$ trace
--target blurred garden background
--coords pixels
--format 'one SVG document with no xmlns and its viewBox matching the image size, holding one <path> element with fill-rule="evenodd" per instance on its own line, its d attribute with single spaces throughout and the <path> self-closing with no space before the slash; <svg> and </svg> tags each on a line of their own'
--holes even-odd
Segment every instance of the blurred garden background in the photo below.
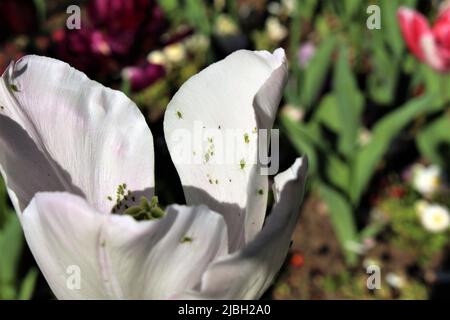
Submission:
<svg viewBox="0 0 450 320">
<path fill-rule="evenodd" d="M 450 297 L 450 188 L 450 75 L 444 70 L 437 71 L 407 43 L 409 37 L 401 31 L 398 10 L 401 6 L 411 8 L 423 14 L 431 26 L 448 5 L 446 1 L 394 0 L 209 0 L 85 0 L 0 0 L 0 73 L 13 61 L 27 54 L 39 54 L 63 60 L 105 85 L 123 91 L 141 108 L 152 130 L 155 142 L 157 194 L 163 204 L 184 202 L 181 186 L 164 141 L 162 123 L 165 106 L 182 83 L 208 65 L 239 49 L 268 50 L 283 47 L 288 55 L 290 75 L 276 124 L 280 131 L 280 169 L 285 169 L 300 154 L 307 154 L 310 161 L 308 189 L 289 255 L 275 283 L 265 295 L 264 299 L 422 299 Z M 22 232 L 3 185 L 0 180 L 0 299 L 54 299 L 25 242 Z M 69 30 L 65 24 L 74 11 L 72 5 L 81 7 L 81 28 Z M 441 20 L 445 32 L 441 45 L 450 49 L 450 18 Z M 379 268 L 380 285 L 372 289 L 366 286 L 375 266 Z"/>
</svg>

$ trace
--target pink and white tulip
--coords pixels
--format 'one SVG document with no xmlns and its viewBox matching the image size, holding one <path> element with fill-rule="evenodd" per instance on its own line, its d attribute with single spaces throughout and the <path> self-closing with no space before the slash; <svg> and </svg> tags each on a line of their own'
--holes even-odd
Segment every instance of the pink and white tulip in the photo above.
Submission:
<svg viewBox="0 0 450 320">
<path fill-rule="evenodd" d="M 268 177 L 260 175 L 253 165 L 243 169 L 232 165 L 176 164 L 188 205 L 170 205 L 160 219 L 138 221 L 123 213 L 124 207 L 118 208 L 110 199 L 116 195 L 118 185 L 130 190 L 126 202 L 131 207 L 140 196 L 151 198 L 154 194 L 154 159 L 152 134 L 137 106 L 123 94 L 103 86 L 63 62 L 45 57 L 27 56 L 10 65 L 0 80 L 0 171 L 6 183 L 9 195 L 21 222 L 27 242 L 39 266 L 56 297 L 62 299 L 174 299 L 178 298 L 249 299 L 259 298 L 270 285 L 285 259 L 299 211 L 304 185 L 307 165 L 306 158 L 298 159 L 289 170 L 276 175 L 274 186 L 275 203 L 263 229 L 267 203 Z M 287 77 L 285 53 L 278 49 L 273 55 L 267 52 L 236 51 L 225 59 L 210 66 L 186 82 L 170 102 L 165 115 L 164 128 L 166 138 L 179 128 L 190 130 L 194 121 L 201 120 L 209 127 L 236 128 L 271 128 Z M 75 289 L 67 285 L 68 278 L 67 269 L 77 265 L 81 276 L 80 286 Z M 230 178 L 227 183 L 209 184 L 206 178 L 207 172 Z M 248 142 L 256 154 L 258 147 L 255 139 Z M 172 157 L 174 145 L 168 142 Z"/>
<path fill-rule="evenodd" d="M 412 9 L 403 7 L 398 10 L 398 17 L 401 31 L 407 45 L 414 56 L 421 61 L 427 64 L 432 68 L 441 72 L 446 72 L 450 71 L 450 9 L 445 8 L 439 13 L 434 25 L 430 26 L 425 16 L 418 12 Z"/>
</svg>

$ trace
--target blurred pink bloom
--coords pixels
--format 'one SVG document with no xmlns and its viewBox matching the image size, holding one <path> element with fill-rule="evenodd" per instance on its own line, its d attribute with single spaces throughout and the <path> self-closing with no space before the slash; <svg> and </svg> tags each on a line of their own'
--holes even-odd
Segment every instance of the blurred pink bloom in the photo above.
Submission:
<svg viewBox="0 0 450 320">
<path fill-rule="evenodd" d="M 52 35 L 55 42 L 55 53 L 57 57 L 69 63 L 76 68 L 82 70 L 90 75 L 109 74 L 120 71 L 123 66 L 136 64 L 136 62 L 145 60 L 145 55 L 159 44 L 160 38 L 166 27 L 166 21 L 162 11 L 153 0 L 93 0 L 88 3 L 87 9 L 88 13 L 87 20 L 82 22 L 82 28 L 78 30 L 59 30 Z"/>
<path fill-rule="evenodd" d="M 112 54 L 126 55 L 133 45 L 136 38 L 140 38 L 140 45 L 144 45 L 147 52 L 158 40 L 159 36 L 165 25 L 165 21 L 163 12 L 156 3 L 156 1 L 150 0 L 92 0 L 87 7 L 90 22 L 96 30 L 101 30 L 102 36 L 108 43 Z"/>
<path fill-rule="evenodd" d="M 298 51 L 298 58 L 299 66 L 303 68 L 306 68 L 310 59 L 314 56 L 316 49 L 315 45 L 311 42 L 307 42 L 300 46 L 300 47 Z"/>
<path fill-rule="evenodd" d="M 102 27 L 107 26 L 109 30 L 137 29 L 151 11 L 153 6 L 153 1 L 145 0 L 94 0 L 89 3 L 88 10 L 89 16 L 94 25 Z"/>
<path fill-rule="evenodd" d="M 163 76 L 165 72 L 164 67 L 160 65 L 147 63 L 146 65 L 133 67 L 128 67 L 123 70 L 123 77 L 130 81 L 132 91 L 138 91 L 143 89 L 149 86 L 155 82 Z"/>
<path fill-rule="evenodd" d="M 446 72 L 450 71 L 450 9 L 445 9 L 440 12 L 436 21 L 433 27 L 430 26 L 426 18 L 420 13 L 414 10 L 403 7 L 398 10 L 398 17 L 401 30 L 406 43 L 411 52 L 421 61 L 427 64 L 437 71 Z"/>
<path fill-rule="evenodd" d="M 79 30 L 69 30 L 71 31 L 58 30 L 51 35 L 54 42 L 54 54 L 58 57 L 69 63 L 74 67 L 89 73 L 90 74 L 97 74 L 106 73 L 109 68 L 108 65 L 107 60 L 101 52 L 101 41 L 91 28 L 86 27 Z"/>
</svg>

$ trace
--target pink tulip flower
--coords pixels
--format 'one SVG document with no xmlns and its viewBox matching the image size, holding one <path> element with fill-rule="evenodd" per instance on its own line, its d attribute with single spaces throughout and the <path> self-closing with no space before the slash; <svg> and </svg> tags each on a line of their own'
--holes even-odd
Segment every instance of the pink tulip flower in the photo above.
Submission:
<svg viewBox="0 0 450 320">
<path fill-rule="evenodd" d="M 450 71 L 450 9 L 444 9 L 439 13 L 434 25 L 432 28 L 426 18 L 420 13 L 412 9 L 403 7 L 398 10 L 398 17 L 401 31 L 408 47 L 415 57 L 437 71 L 446 72 Z"/>
</svg>

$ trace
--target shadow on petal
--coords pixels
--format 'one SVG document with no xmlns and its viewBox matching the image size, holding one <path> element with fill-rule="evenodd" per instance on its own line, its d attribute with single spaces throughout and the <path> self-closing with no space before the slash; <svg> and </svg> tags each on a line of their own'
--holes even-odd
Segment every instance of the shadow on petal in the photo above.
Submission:
<svg viewBox="0 0 450 320">
<path fill-rule="evenodd" d="M 57 163 L 53 159 L 48 159 L 22 127 L 14 121 L 8 117 L 0 115 L 0 167 L 9 191 L 14 206 L 17 212 L 21 212 L 26 208 L 33 197 L 37 192 L 54 191 L 66 191 L 84 197 L 83 192 L 73 184 L 70 175 Z M 58 169 L 58 174 L 69 184 L 70 190 L 66 189 L 54 171 Z"/>
<path fill-rule="evenodd" d="M 220 202 L 204 190 L 190 186 L 182 186 L 185 194 L 196 194 L 196 201 L 187 201 L 191 206 L 200 205 L 207 203 L 209 208 L 222 215 L 226 223 L 228 236 L 229 248 L 233 248 L 232 243 L 238 243 L 241 245 L 233 250 L 238 250 L 245 245 L 245 231 L 244 227 L 245 221 L 245 209 L 234 203 L 230 203 Z"/>
</svg>

